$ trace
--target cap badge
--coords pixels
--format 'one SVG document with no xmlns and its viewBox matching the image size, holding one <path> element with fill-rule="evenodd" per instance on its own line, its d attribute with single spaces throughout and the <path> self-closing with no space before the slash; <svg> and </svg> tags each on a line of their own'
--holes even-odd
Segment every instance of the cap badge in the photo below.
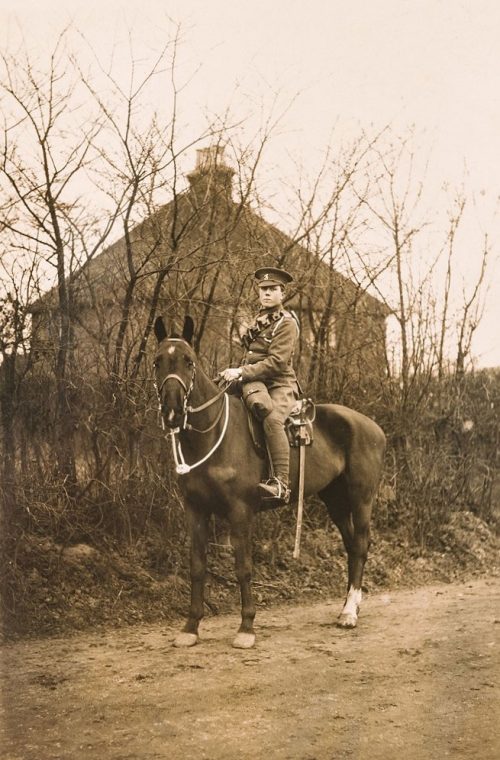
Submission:
<svg viewBox="0 0 500 760">
<path fill-rule="evenodd" d="M 263 277 L 264 280 L 268 280 L 269 278 L 269 273 L 266 273 Z"/>
</svg>

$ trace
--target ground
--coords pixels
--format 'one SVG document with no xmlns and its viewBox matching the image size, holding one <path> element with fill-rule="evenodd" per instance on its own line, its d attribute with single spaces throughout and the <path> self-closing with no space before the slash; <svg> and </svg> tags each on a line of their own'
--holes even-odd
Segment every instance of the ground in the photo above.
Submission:
<svg viewBox="0 0 500 760">
<path fill-rule="evenodd" d="M 239 621 L 236 614 L 209 617 L 201 626 L 202 643 L 189 650 L 174 649 L 171 643 L 177 628 L 161 622 L 7 643 L 3 650 L 3 693 L 1 743 L 3 760 L 159 760 L 166 759 L 247 760 L 327 760 L 347 758 L 421 760 L 438 757 L 487 759 L 500 757 L 498 722 L 500 703 L 498 687 L 500 613 L 498 579 L 486 578 L 393 591 L 366 594 L 357 630 L 340 630 L 333 624 L 342 604 L 340 599 L 258 610 L 256 648 L 246 651 L 232 649 L 230 643 Z"/>
<path fill-rule="evenodd" d="M 189 551 L 186 538 L 168 542 L 150 529 L 148 542 L 114 545 L 81 543 L 65 545 L 45 536 L 25 534 L 17 541 L 12 562 L 0 556 L 0 584 L 4 599 L 0 614 L 0 628 L 7 637 L 64 634 L 75 631 L 137 623 L 172 622 L 185 613 L 189 592 Z M 415 546 L 402 532 L 375 530 L 362 586 L 368 591 L 418 586 L 436 582 L 454 582 L 499 571 L 499 539 L 490 526 L 470 512 L 454 512 L 450 521 L 434 532 L 432 547 Z M 258 609 L 285 603 L 296 604 L 328 599 L 343 594 L 347 583 L 347 565 L 345 551 L 337 529 L 330 522 L 324 527 L 314 527 L 305 520 L 299 560 L 292 560 L 295 530 L 293 519 L 286 523 L 280 513 L 263 513 L 257 523 L 253 545 L 254 563 L 253 586 Z M 239 591 L 234 572 L 234 559 L 225 525 L 222 530 L 213 536 L 209 544 L 206 613 L 212 615 L 235 611 L 239 605 Z"/>
</svg>

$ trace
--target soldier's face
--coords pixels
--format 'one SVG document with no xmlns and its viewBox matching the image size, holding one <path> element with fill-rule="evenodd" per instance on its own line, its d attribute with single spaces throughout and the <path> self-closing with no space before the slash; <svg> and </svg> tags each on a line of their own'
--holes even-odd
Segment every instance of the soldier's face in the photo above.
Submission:
<svg viewBox="0 0 500 760">
<path fill-rule="evenodd" d="M 284 293 L 283 289 L 281 285 L 259 285 L 259 299 L 263 308 L 273 308 L 282 304 Z"/>
</svg>

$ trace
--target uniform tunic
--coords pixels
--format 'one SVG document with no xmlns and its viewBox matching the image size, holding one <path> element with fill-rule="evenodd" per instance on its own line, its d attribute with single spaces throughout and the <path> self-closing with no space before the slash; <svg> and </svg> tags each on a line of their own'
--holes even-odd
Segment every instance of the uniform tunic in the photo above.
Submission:
<svg viewBox="0 0 500 760">
<path fill-rule="evenodd" d="M 298 339 L 298 327 L 295 319 L 289 312 L 280 307 L 272 309 L 262 309 L 257 316 L 254 323 L 243 337 L 246 350 L 241 365 L 242 373 L 241 380 L 243 384 L 253 381 L 262 381 L 271 390 L 280 387 L 287 387 L 298 393 L 297 379 L 292 362 Z"/>
</svg>

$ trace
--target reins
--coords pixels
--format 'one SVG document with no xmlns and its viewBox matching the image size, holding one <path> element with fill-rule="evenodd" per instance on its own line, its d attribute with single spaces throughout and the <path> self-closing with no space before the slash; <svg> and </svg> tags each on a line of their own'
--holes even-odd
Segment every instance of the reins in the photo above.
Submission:
<svg viewBox="0 0 500 760">
<path fill-rule="evenodd" d="M 182 426 L 170 430 L 169 432 L 176 469 L 176 473 L 180 475 L 188 473 L 208 460 L 220 445 L 225 436 L 229 420 L 229 399 L 226 389 L 230 383 L 226 384 L 223 389 L 207 401 L 196 407 L 190 406 L 188 402 L 194 387 L 196 372 L 196 365 L 193 361 L 193 370 L 189 387 L 180 375 L 173 373 L 168 374 L 162 381 L 159 387 L 154 383 L 159 403 L 159 411 L 162 427 L 165 432 L 165 421 L 163 415 L 161 392 L 168 379 L 175 379 L 182 387 L 184 391 Z M 203 458 L 190 465 L 185 461 L 180 441 L 178 437 L 181 430 L 190 430 L 202 434 L 208 433 L 216 427 L 222 418 L 225 410 L 225 418 L 221 433 L 215 444 Z M 188 415 L 198 413 L 210 407 L 223 397 L 223 402 L 215 419 L 206 429 L 195 428 L 188 420 Z"/>
<path fill-rule="evenodd" d="M 169 434 L 171 438 L 171 442 L 174 459 L 176 467 L 176 473 L 180 475 L 186 474 L 195 468 L 207 461 L 217 449 L 220 445 L 225 436 L 229 420 L 229 396 L 225 393 L 225 402 L 222 408 L 226 411 L 224 424 L 220 435 L 217 441 L 208 453 L 201 459 L 190 465 L 185 462 L 180 440 L 176 436 L 181 432 L 179 428 L 172 429 Z M 221 418 L 219 414 L 217 421 Z"/>
</svg>

